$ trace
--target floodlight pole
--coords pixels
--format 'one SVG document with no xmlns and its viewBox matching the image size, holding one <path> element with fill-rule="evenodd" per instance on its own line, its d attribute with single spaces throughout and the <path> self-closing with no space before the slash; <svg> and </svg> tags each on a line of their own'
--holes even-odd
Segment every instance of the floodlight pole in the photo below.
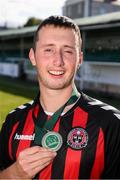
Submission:
<svg viewBox="0 0 120 180">
<path fill-rule="evenodd" d="M 91 12 L 92 0 L 84 0 L 84 17 L 86 17 L 91 16 Z"/>
</svg>

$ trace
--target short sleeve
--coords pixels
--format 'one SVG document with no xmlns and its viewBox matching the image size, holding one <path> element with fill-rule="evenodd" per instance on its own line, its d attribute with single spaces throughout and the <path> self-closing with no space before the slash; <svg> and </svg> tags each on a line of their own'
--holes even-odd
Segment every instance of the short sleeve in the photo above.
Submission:
<svg viewBox="0 0 120 180">
<path fill-rule="evenodd" d="M 10 125 L 7 117 L 6 119 L 2 126 L 0 133 L 0 170 L 2 170 L 8 167 L 11 163 L 9 156 L 8 150 L 9 152 L 8 145 L 9 144 L 8 141 L 9 143 Z"/>
</svg>

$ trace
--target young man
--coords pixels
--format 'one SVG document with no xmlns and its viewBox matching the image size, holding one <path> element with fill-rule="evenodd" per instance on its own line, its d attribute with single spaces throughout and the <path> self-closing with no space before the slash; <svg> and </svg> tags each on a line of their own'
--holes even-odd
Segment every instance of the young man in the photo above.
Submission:
<svg viewBox="0 0 120 180">
<path fill-rule="evenodd" d="M 0 178 L 23 179 L 71 179 L 112 178 L 120 178 L 120 114 L 118 110 L 88 96 L 81 92 L 78 92 L 74 84 L 74 80 L 75 74 L 82 62 L 81 42 L 81 38 L 78 26 L 69 18 L 61 16 L 51 16 L 43 21 L 37 29 L 34 40 L 34 47 L 30 49 L 29 56 L 32 65 L 35 66 L 38 74 L 39 88 L 40 92 L 33 102 L 31 102 L 17 108 L 7 116 L 5 123 L 3 125 L 0 136 L 0 165 L 1 169 Z"/>
</svg>

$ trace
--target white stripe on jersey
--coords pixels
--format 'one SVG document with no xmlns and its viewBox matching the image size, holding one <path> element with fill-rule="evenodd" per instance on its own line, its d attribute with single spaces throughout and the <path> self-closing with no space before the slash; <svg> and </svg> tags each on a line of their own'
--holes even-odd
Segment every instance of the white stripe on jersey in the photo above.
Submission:
<svg viewBox="0 0 120 180">
<path fill-rule="evenodd" d="M 104 103 L 96 99 L 92 99 L 95 101 L 89 102 L 88 103 L 88 104 L 93 105 L 99 105 L 104 104 Z"/>
<path fill-rule="evenodd" d="M 23 109 L 27 107 L 27 104 L 33 105 L 32 104 L 35 102 L 33 100 L 29 102 L 26 104 L 26 107 L 25 105 L 21 105 L 19 106 L 15 109 L 8 113 L 10 114 L 14 112 L 18 109 Z"/>
<path fill-rule="evenodd" d="M 25 105 L 21 105 L 16 108 L 21 109 L 23 109 L 27 107 Z"/>
<path fill-rule="evenodd" d="M 10 114 L 16 111 L 15 109 L 10 112 L 8 113 Z"/>
<path fill-rule="evenodd" d="M 100 107 L 105 110 L 118 110 L 116 108 L 110 105 L 107 105 Z"/>
<path fill-rule="evenodd" d="M 118 114 L 114 113 L 115 116 L 119 119 L 120 119 L 120 114 Z"/>
<path fill-rule="evenodd" d="M 34 102 L 33 100 L 27 103 L 30 104 L 32 105 Z"/>
</svg>

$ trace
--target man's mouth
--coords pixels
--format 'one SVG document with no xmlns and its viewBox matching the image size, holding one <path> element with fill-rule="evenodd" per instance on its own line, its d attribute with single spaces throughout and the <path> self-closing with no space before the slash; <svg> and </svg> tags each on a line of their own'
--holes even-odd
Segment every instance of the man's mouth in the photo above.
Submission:
<svg viewBox="0 0 120 180">
<path fill-rule="evenodd" d="M 53 75 L 60 76 L 58 75 L 63 75 L 64 73 L 64 71 L 52 71 L 52 70 L 48 72 L 52 75 Z"/>
</svg>

